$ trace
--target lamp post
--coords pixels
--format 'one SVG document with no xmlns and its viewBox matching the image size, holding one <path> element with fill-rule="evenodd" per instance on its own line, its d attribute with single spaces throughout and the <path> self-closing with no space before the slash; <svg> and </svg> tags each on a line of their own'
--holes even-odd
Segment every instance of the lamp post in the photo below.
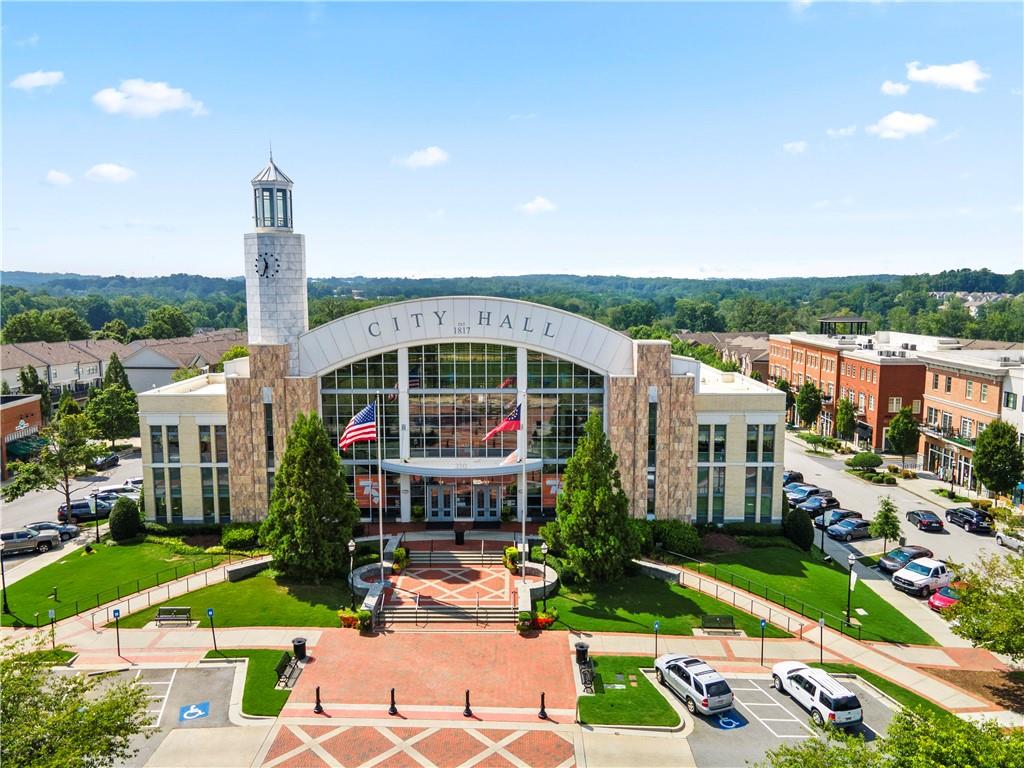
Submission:
<svg viewBox="0 0 1024 768">
<path fill-rule="evenodd" d="M 354 611 L 355 603 L 353 570 L 354 562 L 354 553 L 356 548 L 356 544 L 353 539 L 350 539 L 347 546 L 350 557 L 349 581 L 350 595 L 350 606 Z"/>
<path fill-rule="evenodd" d="M 3 613 L 8 614 L 11 612 L 9 607 L 6 589 L 6 584 L 4 562 L 4 553 L 2 544 L 0 544 L 0 583 L 2 583 L 2 607 Z"/>
<path fill-rule="evenodd" d="M 846 612 L 846 620 L 849 625 L 851 616 L 851 601 L 854 584 L 855 574 L 853 569 L 858 557 L 851 553 L 848 555 L 849 575 L 850 573 L 848 588 L 848 596 Z"/>
<path fill-rule="evenodd" d="M 548 546 L 545 541 L 541 545 L 541 551 L 543 558 L 543 570 L 542 574 L 543 582 L 543 610 L 546 614 L 546 598 L 547 594 L 546 583 L 546 557 L 549 550 Z"/>
</svg>

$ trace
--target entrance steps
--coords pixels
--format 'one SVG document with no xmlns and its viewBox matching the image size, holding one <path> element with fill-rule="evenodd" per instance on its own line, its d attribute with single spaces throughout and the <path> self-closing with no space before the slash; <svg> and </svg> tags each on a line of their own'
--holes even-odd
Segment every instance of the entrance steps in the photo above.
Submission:
<svg viewBox="0 0 1024 768">
<path fill-rule="evenodd" d="M 502 566 L 502 553 L 497 551 L 476 551 L 468 550 L 436 550 L 432 551 L 414 550 L 409 551 L 409 565 L 414 567 L 435 566 L 449 567 L 454 566 Z"/>
<path fill-rule="evenodd" d="M 412 606 L 402 606 L 384 607 L 381 614 L 384 626 L 403 624 L 423 626 L 440 623 L 464 623 L 480 625 L 509 624 L 516 623 L 518 616 L 516 609 L 510 606 L 482 606 L 468 605 L 464 606 L 431 604 L 418 607 Z"/>
</svg>

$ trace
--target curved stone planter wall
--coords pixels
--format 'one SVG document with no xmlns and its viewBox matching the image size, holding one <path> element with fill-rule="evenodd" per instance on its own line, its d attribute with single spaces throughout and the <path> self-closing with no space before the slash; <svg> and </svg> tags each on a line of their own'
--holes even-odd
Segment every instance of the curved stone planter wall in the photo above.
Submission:
<svg viewBox="0 0 1024 768">
<path fill-rule="evenodd" d="M 557 572 L 549 566 L 545 566 L 541 563 L 536 563 L 528 560 L 525 564 L 525 573 L 527 577 L 535 579 L 542 582 L 530 587 L 531 600 L 535 603 L 546 595 L 549 596 L 554 592 L 558 585 L 559 579 Z"/>
</svg>

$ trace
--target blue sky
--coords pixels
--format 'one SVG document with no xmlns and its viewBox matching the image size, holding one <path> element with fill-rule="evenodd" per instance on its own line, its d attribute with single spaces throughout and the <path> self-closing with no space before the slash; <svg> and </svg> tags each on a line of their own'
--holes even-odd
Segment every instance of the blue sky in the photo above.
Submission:
<svg viewBox="0 0 1024 768">
<path fill-rule="evenodd" d="M 880 4 L 471 5 L 7 3 L 3 16 L 4 268 L 137 275 L 184 272 L 223 276 L 243 273 L 242 234 L 252 229 L 249 181 L 265 163 L 269 139 L 277 162 L 295 181 L 295 228 L 306 235 L 310 275 L 452 276 L 552 272 L 694 277 L 909 273 L 971 266 L 1006 271 L 1022 267 L 1022 21 L 1020 4 Z"/>
</svg>

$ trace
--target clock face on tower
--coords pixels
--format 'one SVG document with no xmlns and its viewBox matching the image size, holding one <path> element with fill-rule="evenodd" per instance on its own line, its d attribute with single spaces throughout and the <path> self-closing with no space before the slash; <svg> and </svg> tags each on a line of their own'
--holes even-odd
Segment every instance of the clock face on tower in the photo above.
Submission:
<svg viewBox="0 0 1024 768">
<path fill-rule="evenodd" d="M 277 275 L 279 271 L 280 267 L 278 258 L 270 252 L 262 252 L 257 255 L 255 263 L 256 272 L 258 276 L 268 279 Z"/>
</svg>

